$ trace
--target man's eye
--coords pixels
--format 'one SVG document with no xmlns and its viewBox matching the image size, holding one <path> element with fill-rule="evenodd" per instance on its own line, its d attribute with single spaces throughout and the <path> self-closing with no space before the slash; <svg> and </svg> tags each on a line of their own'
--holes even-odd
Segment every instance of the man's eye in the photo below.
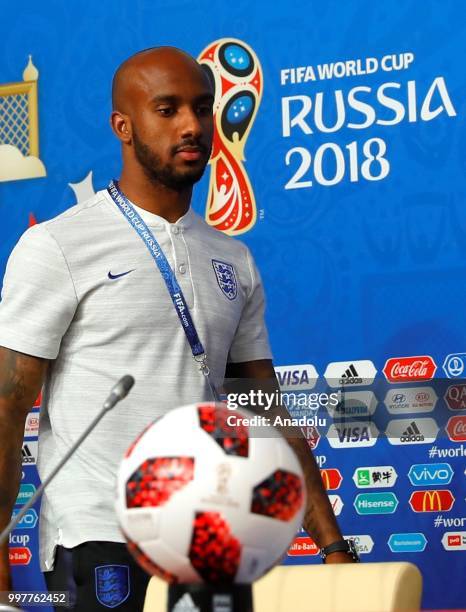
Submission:
<svg viewBox="0 0 466 612">
<path fill-rule="evenodd" d="M 212 114 L 212 105 L 208 104 L 204 105 L 202 105 L 198 107 L 198 111 L 199 115 L 206 116 Z"/>
<path fill-rule="evenodd" d="M 157 107 L 157 112 L 163 116 L 166 117 L 170 116 L 174 111 L 172 107 L 159 107 L 158 109 Z"/>
</svg>

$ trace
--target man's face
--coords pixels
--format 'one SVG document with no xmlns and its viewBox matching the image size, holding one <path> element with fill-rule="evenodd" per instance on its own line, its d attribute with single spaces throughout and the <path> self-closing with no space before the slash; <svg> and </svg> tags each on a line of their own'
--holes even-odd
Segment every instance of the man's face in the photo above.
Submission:
<svg viewBox="0 0 466 612">
<path fill-rule="evenodd" d="M 132 123 L 132 142 L 137 159 L 150 179 L 177 191 L 191 186 L 201 178 L 210 155 L 213 132 L 213 93 L 206 77 L 200 68 L 184 59 L 175 57 L 168 66 L 146 67 L 138 77 L 133 91 L 131 119 Z"/>
</svg>

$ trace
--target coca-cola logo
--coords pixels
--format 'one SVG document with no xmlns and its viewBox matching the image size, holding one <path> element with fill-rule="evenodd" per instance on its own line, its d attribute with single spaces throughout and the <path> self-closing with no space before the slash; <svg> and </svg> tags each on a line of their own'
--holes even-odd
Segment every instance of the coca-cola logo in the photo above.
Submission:
<svg viewBox="0 0 466 612">
<path fill-rule="evenodd" d="M 423 380 L 428 380 L 434 377 L 437 367 L 431 356 L 414 356 L 412 357 L 407 357 L 391 358 L 386 361 L 383 372 L 388 381 L 393 382 L 401 382 Z"/>
<path fill-rule="evenodd" d="M 451 417 L 448 421 L 446 428 L 447 433 L 449 437 L 452 441 L 461 442 L 466 441 L 466 416 L 463 415 Z"/>
</svg>

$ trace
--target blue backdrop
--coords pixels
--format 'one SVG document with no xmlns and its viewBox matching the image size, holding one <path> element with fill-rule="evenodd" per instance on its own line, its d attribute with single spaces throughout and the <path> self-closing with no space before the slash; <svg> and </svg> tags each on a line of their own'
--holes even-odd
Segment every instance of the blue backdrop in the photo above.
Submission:
<svg viewBox="0 0 466 612">
<path fill-rule="evenodd" d="M 466 605 L 464 576 L 466 552 L 465 461 L 466 445 L 465 404 L 457 398 L 463 387 L 448 389 L 462 373 L 466 343 L 464 304 L 466 300 L 466 216 L 464 212 L 465 130 L 465 23 L 463 2 L 414 1 L 375 3 L 368 0 L 265 3 L 208 1 L 60 2 L 52 0 L 41 6 L 29 1 L 2 6 L 4 24 L 0 62 L 0 86 L 20 82 L 30 54 L 38 72 L 39 155 L 47 177 L 10 180 L 7 173 L 0 185 L 0 271 L 4 269 L 9 252 L 30 222 L 49 219 L 120 174 L 119 147 L 109 128 L 111 78 L 117 65 L 135 51 L 155 45 L 176 45 L 197 56 L 212 43 L 248 45 L 262 67 L 261 95 L 256 95 L 256 114 L 244 145 L 244 168 L 256 197 L 257 221 L 239 237 L 251 247 L 262 273 L 268 300 L 267 320 L 276 364 L 298 372 L 289 388 L 302 381 L 305 364 L 312 364 L 320 376 L 315 390 L 324 390 L 326 372 L 350 392 L 361 386 L 373 393 L 374 424 L 393 435 L 379 437 L 365 429 L 364 400 L 347 409 L 349 424 L 341 420 L 328 439 L 328 426 L 307 430 L 323 469 L 338 469 L 343 481 L 333 470 L 324 477 L 329 487 L 344 533 L 357 536 L 366 561 L 410 560 L 424 573 L 424 608 L 459 608 Z M 38 572 L 36 517 L 32 512 L 11 540 L 16 586 L 39 589 L 43 582 Z M 285 562 L 318 563 L 313 544 L 301 533 Z M 26 499 L 37 480 L 34 464 L 26 453 L 20 501 Z M 209 188 L 209 170 L 195 192 L 194 209 L 204 216 Z M 2 121 L 12 110 L 0 105 L 0 174 L 2 170 Z M 36 435 L 33 419 L 26 444 L 33 457 Z M 372 384 L 369 360 L 378 372 Z M 388 423 L 398 416 L 406 420 L 398 426 Z M 425 382 L 433 376 L 435 363 L 437 384 Z"/>
</svg>

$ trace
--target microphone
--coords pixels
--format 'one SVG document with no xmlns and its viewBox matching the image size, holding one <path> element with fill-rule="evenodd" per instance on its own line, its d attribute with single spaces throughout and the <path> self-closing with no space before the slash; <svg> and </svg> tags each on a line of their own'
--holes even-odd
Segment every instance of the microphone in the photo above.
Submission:
<svg viewBox="0 0 466 612">
<path fill-rule="evenodd" d="M 45 479 L 30 499 L 12 519 L 6 528 L 0 533 L 0 546 L 6 541 L 10 534 L 21 520 L 26 513 L 35 503 L 42 494 L 46 487 L 63 467 L 96 426 L 105 414 L 127 395 L 134 384 L 135 380 L 131 375 L 124 375 L 116 384 L 112 389 L 110 394 L 105 401 L 101 410 L 90 424 L 66 453 L 49 475 Z"/>
<path fill-rule="evenodd" d="M 106 400 L 103 405 L 103 409 L 107 411 L 114 407 L 118 402 L 125 398 L 135 383 L 135 379 L 130 375 L 125 375 L 118 381 L 112 389 L 110 395 Z"/>
</svg>

